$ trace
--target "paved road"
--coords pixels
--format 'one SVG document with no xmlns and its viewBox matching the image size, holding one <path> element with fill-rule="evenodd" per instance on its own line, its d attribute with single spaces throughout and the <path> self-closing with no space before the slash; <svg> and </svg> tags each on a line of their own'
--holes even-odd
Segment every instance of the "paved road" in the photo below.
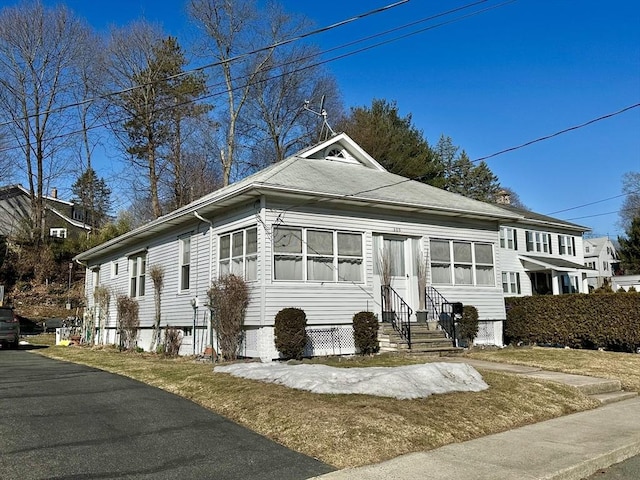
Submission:
<svg viewBox="0 0 640 480">
<path fill-rule="evenodd" d="M 28 351 L 0 350 L 0 476 L 3 480 L 58 479 L 100 479 L 123 478 L 144 479 L 291 480 L 304 479 L 331 471 L 332 467 L 287 449 L 189 401 L 130 379 L 86 367 L 48 359 Z"/>
<path fill-rule="evenodd" d="M 601 470 L 584 480 L 636 480 L 640 479 L 640 456 L 634 456 L 623 462 Z"/>
</svg>

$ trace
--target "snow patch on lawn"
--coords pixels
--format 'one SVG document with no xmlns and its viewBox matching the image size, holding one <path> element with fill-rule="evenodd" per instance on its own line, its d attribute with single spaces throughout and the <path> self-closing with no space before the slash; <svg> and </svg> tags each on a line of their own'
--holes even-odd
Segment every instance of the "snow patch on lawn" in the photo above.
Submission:
<svg viewBox="0 0 640 480">
<path fill-rule="evenodd" d="M 394 367 L 340 368 L 314 364 L 289 365 L 276 362 L 270 363 L 240 363 L 215 367 L 214 372 L 228 373 L 234 376 L 279 384 L 289 387 L 324 394 L 363 394 L 404 399 L 423 398 L 433 394 L 470 391 L 477 392 L 489 388 L 481 376 L 472 366 L 460 363 L 431 363 Z"/>
</svg>

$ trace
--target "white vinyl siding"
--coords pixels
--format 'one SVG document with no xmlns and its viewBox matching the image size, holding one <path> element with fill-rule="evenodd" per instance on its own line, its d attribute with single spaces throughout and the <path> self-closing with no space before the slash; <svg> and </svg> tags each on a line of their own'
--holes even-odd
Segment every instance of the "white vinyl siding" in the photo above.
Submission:
<svg viewBox="0 0 640 480">
<path fill-rule="evenodd" d="M 487 243 L 441 240 L 430 240 L 431 262 L 430 260 L 432 284 L 495 286 L 495 273 L 493 250 L 493 245 Z"/>
</svg>

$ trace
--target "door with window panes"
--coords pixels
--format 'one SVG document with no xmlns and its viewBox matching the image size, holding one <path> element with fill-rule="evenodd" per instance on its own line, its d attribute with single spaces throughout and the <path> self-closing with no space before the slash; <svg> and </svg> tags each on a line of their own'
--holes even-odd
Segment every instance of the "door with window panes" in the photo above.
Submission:
<svg viewBox="0 0 640 480">
<path fill-rule="evenodd" d="M 383 270 L 387 269 L 390 275 L 390 285 L 397 294 L 414 310 L 416 310 L 414 289 L 417 293 L 417 280 L 412 283 L 413 277 L 411 274 L 412 251 L 410 243 L 411 239 L 404 237 L 389 235 L 374 235 L 375 274 L 375 280 L 374 287 L 380 293 L 380 287 L 384 282 L 384 274 Z"/>
</svg>

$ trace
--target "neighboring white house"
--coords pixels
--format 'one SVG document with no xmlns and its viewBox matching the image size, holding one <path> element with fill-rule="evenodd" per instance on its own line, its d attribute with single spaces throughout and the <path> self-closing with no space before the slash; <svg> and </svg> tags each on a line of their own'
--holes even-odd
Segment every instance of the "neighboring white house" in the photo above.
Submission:
<svg viewBox="0 0 640 480">
<path fill-rule="evenodd" d="M 589 270 L 584 266 L 583 251 L 583 234 L 589 228 L 508 205 L 501 205 L 506 209 L 521 216 L 517 221 L 503 221 L 500 228 L 500 266 L 504 296 L 526 296 L 536 294 L 588 293 L 587 277 Z"/>
<path fill-rule="evenodd" d="M 637 292 L 640 292 L 640 275 L 624 275 L 622 276 L 616 276 L 612 277 L 612 281 L 611 286 L 613 291 L 616 292 L 621 289 L 628 291 L 633 287 Z"/>
<path fill-rule="evenodd" d="M 392 261 L 391 286 L 415 313 L 419 306 L 418 261 L 426 263 L 427 285 L 448 301 L 477 307 L 483 334 L 475 342 L 502 345 L 502 321 L 506 318 L 501 277 L 500 223 L 517 224 L 523 215 L 452 193 L 387 172 L 345 134 L 340 134 L 203 198 L 77 256 L 75 260 L 86 266 L 87 312 L 95 311 L 94 286 L 106 286 L 112 293 L 104 341 L 116 342 L 116 295 L 125 294 L 139 301 L 141 326 L 139 346 L 149 349 L 154 313 L 153 286 L 147 274 L 151 265 L 159 264 L 166 270 L 162 300 L 162 326 L 175 326 L 183 329 L 183 353 L 202 353 L 213 337 L 206 301 L 211 282 L 229 271 L 242 275 L 250 284 L 251 298 L 245 321 L 245 335 L 242 354 L 249 357 L 278 358 L 273 336 L 274 315 L 284 307 L 299 307 L 307 314 L 311 353 L 315 355 L 355 353 L 351 317 L 363 309 L 381 314 L 381 282 L 379 259 L 386 255 Z"/>
<path fill-rule="evenodd" d="M 587 276 L 589 287 L 592 289 L 601 287 L 605 282 L 610 286 L 612 283 L 612 278 L 618 268 L 619 262 L 619 258 L 615 246 L 608 237 L 599 237 L 597 238 L 585 238 L 583 243 L 584 247 L 584 264 L 589 270 Z"/>
</svg>

